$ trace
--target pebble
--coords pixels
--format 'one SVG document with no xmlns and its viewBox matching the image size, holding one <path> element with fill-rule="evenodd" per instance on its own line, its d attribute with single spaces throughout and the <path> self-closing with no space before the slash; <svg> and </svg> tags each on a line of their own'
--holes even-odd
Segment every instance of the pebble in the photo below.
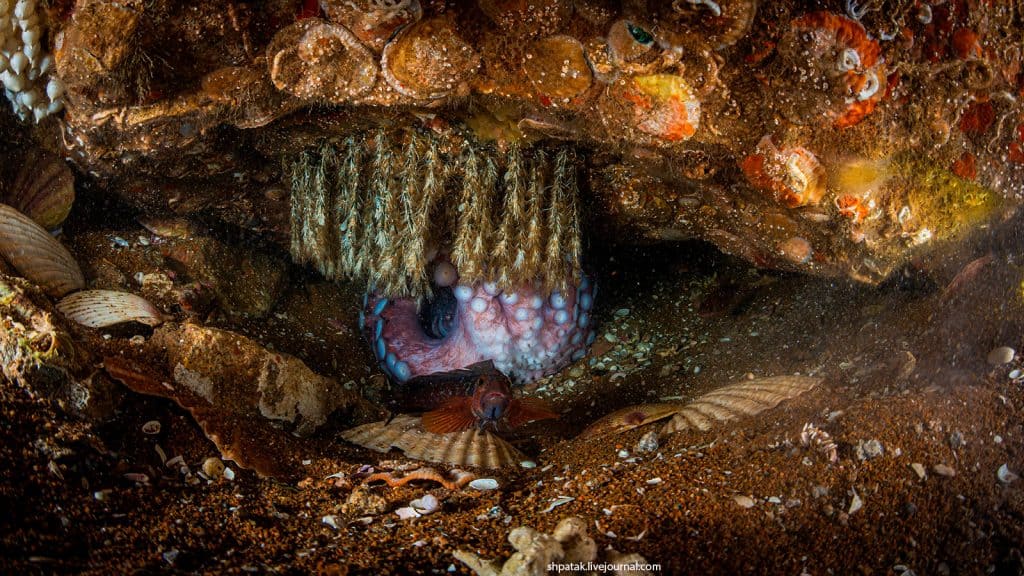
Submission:
<svg viewBox="0 0 1024 576">
<path fill-rule="evenodd" d="M 223 477 L 227 480 L 232 482 L 235 478 L 235 473 L 232 468 L 226 467 L 225 468 L 223 473 Z"/>
<path fill-rule="evenodd" d="M 920 463 L 915 462 L 910 465 L 914 472 L 916 473 L 920 480 L 924 480 L 926 476 L 926 471 L 923 465 Z"/>
<path fill-rule="evenodd" d="M 630 313 L 630 309 L 626 308 L 621 308 L 617 310 L 616 309 L 615 316 L 621 318 L 628 316 Z"/>
<path fill-rule="evenodd" d="M 748 509 L 755 505 L 755 501 L 751 498 L 747 496 L 743 495 L 737 495 L 733 497 L 733 498 L 737 505 L 743 508 Z"/>
<path fill-rule="evenodd" d="M 223 462 L 218 457 L 210 457 L 205 459 L 202 465 L 202 470 L 205 475 L 212 480 L 218 480 L 225 474 L 226 468 Z"/>
<path fill-rule="evenodd" d="M 1004 484 L 1008 484 L 1013 482 L 1019 478 L 1019 476 L 1013 472 L 1009 470 L 1008 465 L 1005 463 L 1001 465 L 997 471 L 997 479 Z"/>
<path fill-rule="evenodd" d="M 1006 346 L 1002 346 L 994 349 L 988 353 L 987 360 L 990 365 L 999 365 L 1011 362 L 1015 356 L 1015 351 L 1013 348 Z"/>
<path fill-rule="evenodd" d="M 533 469 L 537 466 L 536 462 L 529 460 L 525 460 L 519 463 L 522 468 L 529 469 Z"/>
<path fill-rule="evenodd" d="M 858 459 L 862 461 L 867 461 L 883 455 L 884 451 L 883 445 L 876 439 L 871 439 L 866 441 L 861 441 L 858 443 L 856 451 Z"/>
<path fill-rule="evenodd" d="M 1017 369 L 1013 369 L 1008 375 L 1010 379 L 1015 380 L 1021 379 L 1024 375 L 1024 371 Z"/>
<path fill-rule="evenodd" d="M 659 446 L 658 436 L 657 432 L 652 430 L 643 435 L 639 440 L 634 450 L 639 453 L 646 453 L 655 452 Z"/>
<path fill-rule="evenodd" d="M 617 454 L 618 458 L 623 459 L 628 458 L 630 454 L 628 450 L 622 449 L 620 450 L 619 450 Z"/>
<path fill-rule="evenodd" d="M 658 477 L 655 477 L 646 481 L 646 484 L 651 485 L 657 485 L 663 482 L 662 478 Z"/>
<path fill-rule="evenodd" d="M 933 470 L 937 475 L 948 477 L 952 477 L 956 475 L 956 471 L 948 465 L 939 463 L 933 466 Z"/>
</svg>

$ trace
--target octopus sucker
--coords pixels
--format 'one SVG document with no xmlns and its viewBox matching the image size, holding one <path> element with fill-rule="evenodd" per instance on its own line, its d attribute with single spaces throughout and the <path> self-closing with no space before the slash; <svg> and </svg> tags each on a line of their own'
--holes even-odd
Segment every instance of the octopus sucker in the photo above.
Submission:
<svg viewBox="0 0 1024 576">
<path fill-rule="evenodd" d="M 593 339 L 590 328 L 595 293 L 593 283 L 582 273 L 582 232 L 575 153 L 567 147 L 526 149 L 517 144 L 504 153 L 466 137 L 459 139 L 424 131 L 388 131 L 382 129 L 302 152 L 292 167 L 292 252 L 295 262 L 313 264 L 326 278 L 366 278 L 369 293 L 358 320 L 383 371 L 400 383 L 421 375 L 450 371 L 488 360 L 517 383 L 534 381 L 580 359 Z"/>
</svg>

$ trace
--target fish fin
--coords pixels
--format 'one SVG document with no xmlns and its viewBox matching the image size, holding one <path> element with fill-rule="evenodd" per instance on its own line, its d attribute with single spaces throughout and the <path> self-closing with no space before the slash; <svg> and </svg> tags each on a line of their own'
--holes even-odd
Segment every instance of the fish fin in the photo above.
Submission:
<svg viewBox="0 0 1024 576">
<path fill-rule="evenodd" d="M 556 419 L 560 417 L 559 413 L 554 412 L 548 403 L 540 399 L 527 397 L 515 399 L 511 401 L 507 418 L 509 426 L 513 428 L 537 420 L 552 419 Z"/>
<path fill-rule="evenodd" d="M 422 425 L 425 430 L 432 433 L 441 434 L 460 431 L 471 428 L 475 424 L 476 420 L 470 408 L 470 398 L 466 397 L 450 398 L 438 408 L 422 415 Z"/>
</svg>

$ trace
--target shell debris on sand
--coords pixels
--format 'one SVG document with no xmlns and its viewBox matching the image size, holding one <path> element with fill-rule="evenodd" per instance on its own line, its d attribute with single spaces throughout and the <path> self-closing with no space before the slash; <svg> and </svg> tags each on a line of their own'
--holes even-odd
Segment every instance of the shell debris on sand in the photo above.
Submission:
<svg viewBox="0 0 1024 576">
<path fill-rule="evenodd" d="M 487 431 L 472 429 L 455 433 L 441 434 L 430 433 L 423 429 L 420 416 L 400 415 L 388 422 L 383 421 L 366 424 L 343 432 L 342 437 L 353 444 L 384 453 L 393 448 L 401 450 L 407 458 L 427 461 L 485 468 L 499 468 L 507 466 L 516 466 L 527 457 L 499 437 Z"/>
<path fill-rule="evenodd" d="M 706 431 L 717 421 L 729 421 L 741 416 L 752 416 L 774 407 L 784 400 L 791 399 L 814 388 L 821 382 L 821 378 L 798 376 L 775 376 L 730 384 L 701 396 L 689 403 L 660 403 L 639 405 L 621 409 L 605 416 L 592 424 L 581 433 L 581 437 L 593 437 L 613 433 L 619 433 L 666 418 L 673 418 L 661 430 L 662 435 L 692 428 L 701 431 Z"/>
</svg>

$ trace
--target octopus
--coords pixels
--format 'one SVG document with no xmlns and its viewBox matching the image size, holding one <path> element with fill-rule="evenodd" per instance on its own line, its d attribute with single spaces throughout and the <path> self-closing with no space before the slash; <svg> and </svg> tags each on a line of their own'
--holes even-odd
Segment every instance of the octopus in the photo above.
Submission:
<svg viewBox="0 0 1024 576">
<path fill-rule="evenodd" d="M 491 282 L 461 283 L 455 266 L 446 260 L 435 262 L 432 277 L 433 296 L 421 305 L 413 298 L 391 298 L 379 293 L 367 293 L 360 317 L 360 324 L 383 371 L 397 382 L 404 383 L 418 376 L 450 371 L 489 361 L 516 384 L 528 383 L 549 375 L 582 358 L 596 337 L 591 325 L 591 311 L 594 303 L 595 285 L 585 274 L 569 290 L 555 290 L 546 296 L 538 283 L 505 290 Z"/>
</svg>

